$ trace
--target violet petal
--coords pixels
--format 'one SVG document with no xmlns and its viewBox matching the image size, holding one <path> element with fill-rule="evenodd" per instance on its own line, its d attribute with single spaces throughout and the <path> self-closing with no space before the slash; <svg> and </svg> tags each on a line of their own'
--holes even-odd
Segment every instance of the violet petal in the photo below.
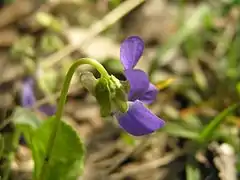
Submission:
<svg viewBox="0 0 240 180">
<path fill-rule="evenodd" d="M 129 82 L 130 86 L 130 90 L 128 96 L 129 101 L 134 101 L 138 99 L 140 97 L 148 90 L 149 84 L 150 84 L 147 76 L 145 72 L 141 70 L 135 69 L 127 69 L 129 70 L 125 70 L 125 75 L 127 79 Z"/>
<path fill-rule="evenodd" d="M 33 106 L 36 101 L 36 99 L 34 93 L 33 86 L 34 82 L 32 78 L 26 78 L 23 82 L 22 86 L 21 99 L 21 104 L 24 108 L 25 107 L 29 108 Z"/>
<path fill-rule="evenodd" d="M 135 136 L 140 136 L 149 134 L 155 131 L 164 126 L 165 122 L 152 113 L 145 107 L 141 101 L 136 100 L 136 101 L 132 103 L 129 107 L 129 109 L 126 113 L 122 114 L 117 114 L 116 116 L 121 127 L 130 134 L 134 135 Z"/>
<path fill-rule="evenodd" d="M 152 103 L 156 98 L 158 93 L 158 91 L 156 87 L 152 84 L 150 83 L 147 91 L 140 97 L 139 96 L 139 101 L 140 99 L 143 103 L 148 104 Z"/>
<path fill-rule="evenodd" d="M 131 36 L 124 40 L 122 44 L 121 43 L 120 52 L 120 58 L 122 65 L 123 63 L 124 69 L 131 69 L 136 65 L 142 54 L 144 49 L 144 43 L 142 39 L 140 37 L 136 36 Z"/>
<path fill-rule="evenodd" d="M 51 116 L 55 114 L 56 112 L 56 107 L 54 105 L 48 104 L 43 104 L 45 105 L 41 105 L 39 108 L 39 112 L 40 111 L 48 116 Z"/>
<path fill-rule="evenodd" d="M 34 87 L 33 89 L 34 84 L 34 80 L 31 78 L 27 78 L 23 80 L 21 96 L 21 104 L 23 107 L 30 108 L 36 103 L 36 98 L 34 94 Z M 51 116 L 51 115 L 55 114 L 56 111 L 56 107 L 52 105 L 48 104 L 45 104 L 39 107 L 39 111 L 40 111 L 47 115 L 47 116 Z"/>
</svg>

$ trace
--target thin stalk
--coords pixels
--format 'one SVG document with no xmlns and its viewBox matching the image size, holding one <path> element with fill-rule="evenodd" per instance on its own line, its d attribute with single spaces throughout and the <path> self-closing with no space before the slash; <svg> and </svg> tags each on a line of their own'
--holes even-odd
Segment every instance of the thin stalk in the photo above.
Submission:
<svg viewBox="0 0 240 180">
<path fill-rule="evenodd" d="M 103 66 L 97 61 L 93 59 L 87 58 L 83 58 L 74 62 L 69 69 L 66 76 L 61 92 L 60 98 L 58 103 L 57 110 L 54 120 L 54 125 L 49 139 L 43 164 L 42 168 L 39 175 L 38 180 L 43 180 L 45 179 L 43 178 L 48 176 L 48 169 L 49 163 L 51 159 L 54 145 L 60 125 L 62 116 L 63 114 L 65 104 L 71 80 L 74 74 L 74 73 L 79 66 L 82 65 L 86 64 L 91 65 L 96 68 L 101 75 L 101 77 L 106 77 L 108 79 L 109 75 Z"/>
</svg>

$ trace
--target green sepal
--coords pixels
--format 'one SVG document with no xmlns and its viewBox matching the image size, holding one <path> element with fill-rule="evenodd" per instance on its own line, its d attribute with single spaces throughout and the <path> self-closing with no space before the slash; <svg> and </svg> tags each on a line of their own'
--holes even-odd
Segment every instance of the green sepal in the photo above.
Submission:
<svg viewBox="0 0 240 180">
<path fill-rule="evenodd" d="M 119 110 L 123 113 L 127 112 L 128 108 L 128 106 L 125 92 L 124 91 L 122 88 L 118 88 L 116 89 L 115 90 L 115 98 L 114 96 L 113 101 Z"/>
<path fill-rule="evenodd" d="M 125 92 L 126 93 L 128 94 L 130 90 L 130 85 L 128 81 L 120 81 L 121 85 L 122 85 Z"/>
<path fill-rule="evenodd" d="M 125 113 L 128 109 L 127 98 L 126 93 L 128 90 L 128 85 L 126 84 L 123 85 L 116 77 L 112 76 L 111 77 L 111 86 L 112 98 L 113 102 L 116 106 L 118 110 L 119 110 L 123 113 Z"/>
<path fill-rule="evenodd" d="M 111 94 L 109 86 L 109 80 L 105 78 L 99 78 L 95 88 L 95 96 L 100 106 L 100 112 L 102 117 L 106 117 L 110 115 L 111 113 Z"/>
</svg>

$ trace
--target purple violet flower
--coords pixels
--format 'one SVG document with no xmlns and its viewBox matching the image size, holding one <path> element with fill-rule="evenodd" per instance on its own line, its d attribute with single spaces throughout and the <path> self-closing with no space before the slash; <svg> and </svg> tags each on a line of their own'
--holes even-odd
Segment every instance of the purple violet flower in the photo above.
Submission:
<svg viewBox="0 0 240 180">
<path fill-rule="evenodd" d="M 151 84 L 146 73 L 144 71 L 137 69 L 133 69 L 142 55 L 144 48 L 144 43 L 142 39 L 136 36 L 131 36 L 124 40 L 120 48 L 120 60 L 123 65 L 124 69 L 124 73 L 130 85 L 130 90 L 128 95 L 129 105 L 129 110 L 125 113 L 117 113 L 116 116 L 121 127 L 129 133 L 135 136 L 147 135 L 155 131 L 164 126 L 165 122 L 152 113 L 150 110 L 145 107 L 143 103 L 148 104 L 152 103 L 156 98 L 158 92 L 155 86 Z"/>
<path fill-rule="evenodd" d="M 34 81 L 33 79 L 28 77 L 23 80 L 21 96 L 21 105 L 24 107 L 29 108 L 33 107 L 33 106 L 36 102 L 36 98 L 34 94 Z M 55 114 L 56 110 L 56 107 L 49 104 L 44 104 L 39 107 L 39 111 L 47 115 L 47 116 L 51 116 Z"/>
</svg>

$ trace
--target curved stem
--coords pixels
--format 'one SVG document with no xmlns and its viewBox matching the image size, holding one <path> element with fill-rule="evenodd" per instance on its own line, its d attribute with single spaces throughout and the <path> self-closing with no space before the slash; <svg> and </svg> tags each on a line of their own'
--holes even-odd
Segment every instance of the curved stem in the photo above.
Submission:
<svg viewBox="0 0 240 180">
<path fill-rule="evenodd" d="M 47 175 L 48 165 L 51 157 L 54 144 L 55 140 L 57 136 L 57 132 L 58 132 L 62 116 L 64 110 L 64 106 L 67 98 L 68 91 L 70 84 L 72 78 L 76 69 L 81 65 L 87 64 L 91 65 L 97 69 L 97 70 L 101 75 L 101 77 L 108 77 L 109 75 L 108 73 L 102 65 L 97 61 L 93 59 L 87 58 L 83 58 L 78 60 L 72 64 L 68 71 L 62 88 L 60 97 L 59 102 L 57 106 L 57 110 L 56 114 L 54 118 L 54 124 L 48 143 L 44 160 L 43 165 L 38 178 L 40 180 L 44 180 L 44 176 L 45 178 Z"/>
</svg>

